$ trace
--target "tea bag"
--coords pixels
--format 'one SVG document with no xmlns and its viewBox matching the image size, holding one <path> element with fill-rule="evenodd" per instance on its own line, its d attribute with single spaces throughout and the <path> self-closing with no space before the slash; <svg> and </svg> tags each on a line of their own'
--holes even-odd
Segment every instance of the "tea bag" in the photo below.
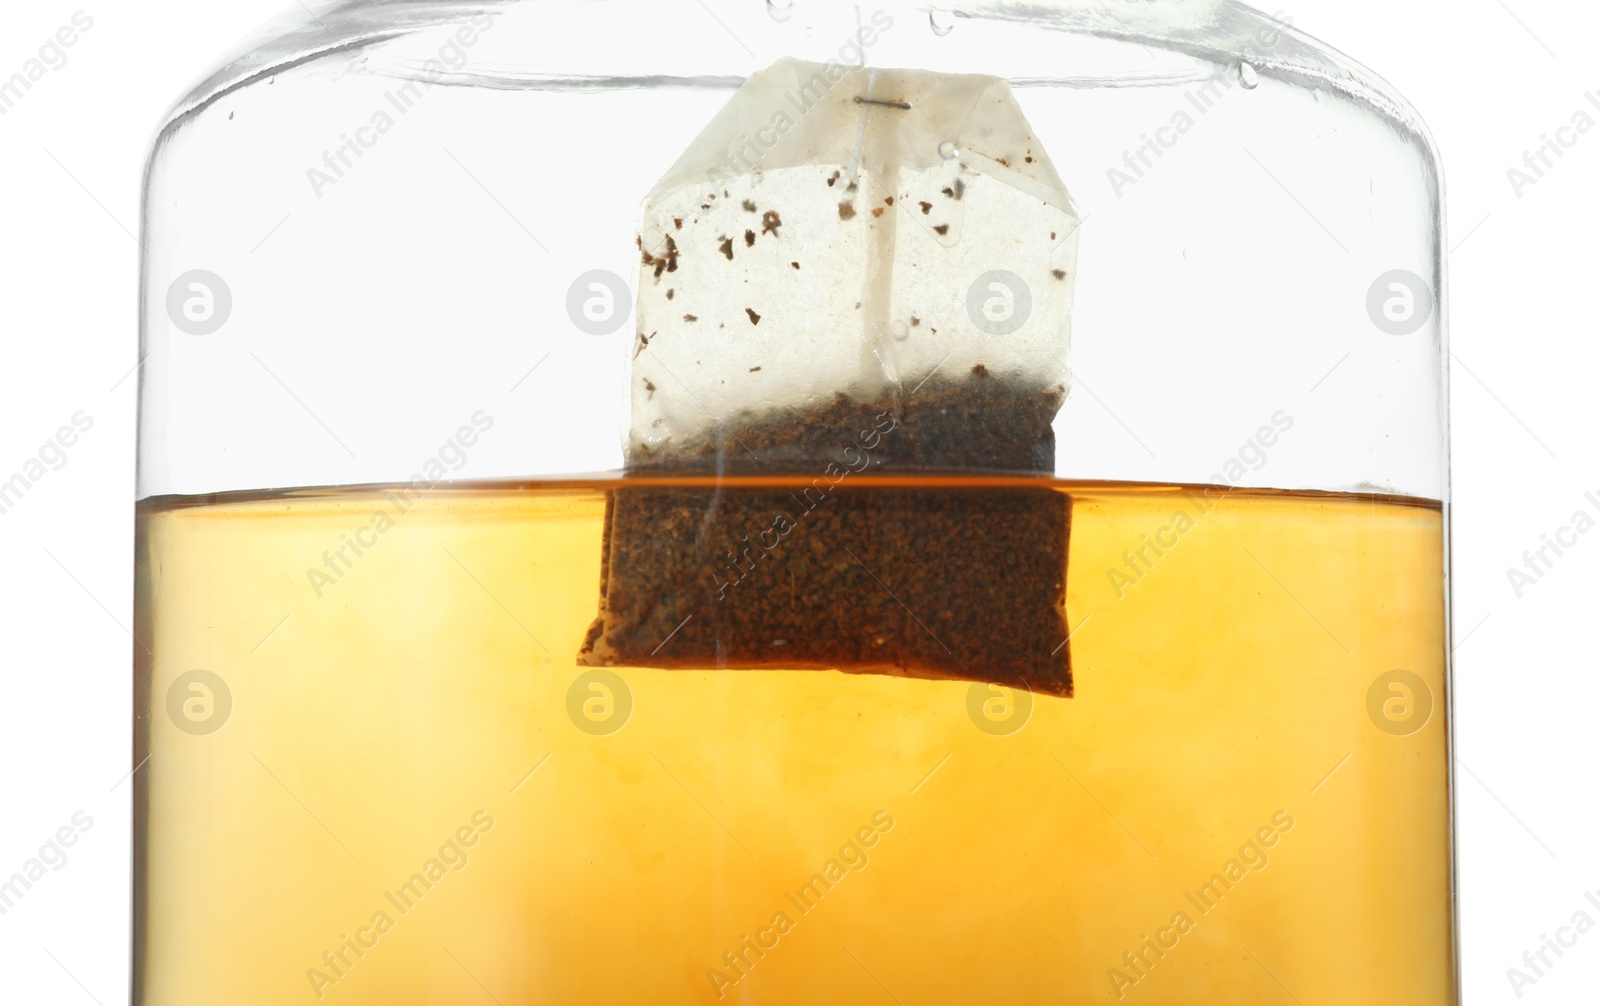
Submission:
<svg viewBox="0 0 1600 1006">
<path fill-rule="evenodd" d="M 998 78 L 781 61 L 747 81 L 646 198 L 639 241 L 638 332 L 631 363 L 628 465 L 631 473 L 781 472 L 794 478 L 777 488 L 641 486 L 614 490 L 608 500 L 600 609 L 579 658 L 587 664 L 698 668 L 812 668 L 991 681 L 1058 695 L 1071 694 L 1064 608 L 1068 497 L 1046 486 L 860 485 L 862 473 L 1037 474 L 1054 471 L 1052 420 L 1064 397 L 1078 223 L 1070 198 L 1007 85 Z"/>
</svg>

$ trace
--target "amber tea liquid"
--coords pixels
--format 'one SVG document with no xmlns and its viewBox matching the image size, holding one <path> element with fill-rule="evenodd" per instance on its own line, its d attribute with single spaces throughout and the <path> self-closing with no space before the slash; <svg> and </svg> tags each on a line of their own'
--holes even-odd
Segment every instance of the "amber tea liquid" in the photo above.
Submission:
<svg viewBox="0 0 1600 1006">
<path fill-rule="evenodd" d="M 135 1002 L 152 1006 L 540 1004 L 1009 1004 L 1122 1002 L 1184 1006 L 1289 1002 L 1407 1006 L 1454 1004 L 1441 508 L 1435 503 L 1390 498 L 1152 486 L 1055 484 L 1072 501 L 1066 596 L 1075 697 L 1020 694 L 975 680 L 945 681 L 819 671 L 657 670 L 580 667 L 575 658 L 597 608 L 606 482 L 516 487 L 313 491 L 146 502 L 139 516 L 137 727 L 136 774 Z M 891 592 L 901 571 L 884 543 L 865 543 L 863 558 Z M 738 589 L 784 590 L 781 555 Z"/>
</svg>

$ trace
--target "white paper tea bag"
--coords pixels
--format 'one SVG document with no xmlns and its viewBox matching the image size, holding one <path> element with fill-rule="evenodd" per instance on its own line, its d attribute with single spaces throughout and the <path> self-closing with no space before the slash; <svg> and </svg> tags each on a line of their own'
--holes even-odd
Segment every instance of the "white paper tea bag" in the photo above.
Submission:
<svg viewBox="0 0 1600 1006">
<path fill-rule="evenodd" d="M 995 682 L 1063 698 L 1073 691 L 1064 603 L 1070 517 L 1068 497 L 1036 479 L 956 490 L 918 481 L 924 471 L 1049 474 L 1056 470 L 1051 422 L 1064 398 L 1077 220 L 1067 193 L 1004 82 L 991 77 L 844 68 L 785 60 L 749 79 L 648 196 L 640 238 L 639 331 L 631 366 L 629 469 L 798 472 L 792 484 L 740 487 L 712 477 L 677 485 L 623 484 L 608 494 L 599 609 L 578 655 L 584 665 L 704 669 L 816 669 Z M 871 468 L 913 476 L 893 483 L 844 484 L 851 474 Z"/>
<path fill-rule="evenodd" d="M 705 455 L 716 445 L 748 441 L 740 432 L 829 407 L 841 397 L 896 409 L 918 390 L 986 380 L 1009 395 L 1049 396 L 1045 426 L 1064 396 L 1078 223 L 1071 199 L 1006 83 L 995 77 L 887 69 L 857 69 L 785 59 L 750 77 L 649 194 L 643 212 L 636 343 L 631 366 L 629 463 L 646 465 Z"/>
</svg>

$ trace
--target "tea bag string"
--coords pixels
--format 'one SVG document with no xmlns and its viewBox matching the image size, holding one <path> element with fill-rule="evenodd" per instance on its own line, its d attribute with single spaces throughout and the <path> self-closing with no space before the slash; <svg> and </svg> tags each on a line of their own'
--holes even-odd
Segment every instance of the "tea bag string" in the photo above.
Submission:
<svg viewBox="0 0 1600 1006">
<path fill-rule="evenodd" d="M 897 243 L 897 214 L 866 213 L 863 221 L 870 221 L 874 239 L 867 274 L 863 277 L 862 308 L 864 312 L 861 332 L 865 364 L 869 359 L 884 383 L 884 391 L 898 404 L 901 388 L 901 378 L 890 338 L 894 283 L 895 250 Z M 866 94 L 855 96 L 853 100 L 859 107 L 858 130 L 851 158 L 851 189 L 870 206 L 883 198 L 876 190 L 881 188 L 892 199 L 897 194 L 895 183 L 899 170 L 898 159 L 890 155 L 896 144 L 883 134 L 897 134 L 901 123 L 893 119 L 878 122 L 875 145 L 883 160 L 875 166 L 884 173 L 880 179 L 862 178 L 867 149 L 867 129 L 872 116 L 895 115 L 912 107 L 907 102 L 879 99 L 876 95 L 879 74 L 877 68 L 867 70 Z M 865 165 L 865 173 L 871 176 L 874 165 Z"/>
<path fill-rule="evenodd" d="M 877 68 L 869 69 L 865 96 L 856 96 L 855 103 L 862 106 L 859 111 L 857 134 L 852 152 L 852 169 L 851 184 L 860 185 L 861 159 L 864 148 L 868 119 L 871 109 L 867 106 L 872 103 L 878 75 Z"/>
</svg>

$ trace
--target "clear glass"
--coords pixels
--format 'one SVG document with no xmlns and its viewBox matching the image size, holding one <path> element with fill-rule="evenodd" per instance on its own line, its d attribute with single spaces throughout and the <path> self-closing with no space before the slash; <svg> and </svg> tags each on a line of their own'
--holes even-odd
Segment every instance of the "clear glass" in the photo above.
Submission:
<svg viewBox="0 0 1600 1006">
<path fill-rule="evenodd" d="M 1449 765 L 1445 310 L 1438 155 L 1415 112 L 1372 73 L 1276 19 L 1225 0 L 1087 0 L 954 4 L 648 0 L 352 1 L 294 9 L 180 100 L 157 135 L 146 175 L 139 456 L 136 774 L 134 1002 L 158 1005 L 348 1002 L 985 1002 L 1128 999 L 1193 1006 L 1274 996 L 1411 1006 L 1457 1002 Z M 995 215 L 903 199 L 872 208 L 950 253 L 895 274 L 947 293 L 948 311 L 863 329 L 895 360 L 917 359 L 922 324 L 945 327 L 960 367 L 894 374 L 884 433 L 836 417 L 837 436 L 769 454 L 802 424 L 746 422 L 719 382 L 660 380 L 644 320 L 672 327 L 646 240 L 661 185 L 745 82 L 786 58 L 838 67 L 837 95 L 874 98 L 895 69 L 998 77 L 1069 195 L 1076 244 L 1063 301 L 1041 270 L 1028 297 L 1072 334 L 1051 362 L 980 322 Z M 973 361 L 1066 393 L 1027 464 L 961 462 L 964 436 L 1008 441 L 1003 402 L 941 427 L 926 395 L 971 388 Z M 828 314 L 859 270 L 786 213 L 782 231 L 752 220 L 748 245 L 832 273 L 716 353 L 729 378 L 775 369 L 749 341 Z M 658 388 L 713 431 L 715 463 L 643 464 Z M 827 358 L 807 348 L 754 401 L 828 403 Z M 749 183 L 767 139 L 742 131 L 727 191 Z M 955 232 L 914 230 L 948 212 Z"/>
</svg>

